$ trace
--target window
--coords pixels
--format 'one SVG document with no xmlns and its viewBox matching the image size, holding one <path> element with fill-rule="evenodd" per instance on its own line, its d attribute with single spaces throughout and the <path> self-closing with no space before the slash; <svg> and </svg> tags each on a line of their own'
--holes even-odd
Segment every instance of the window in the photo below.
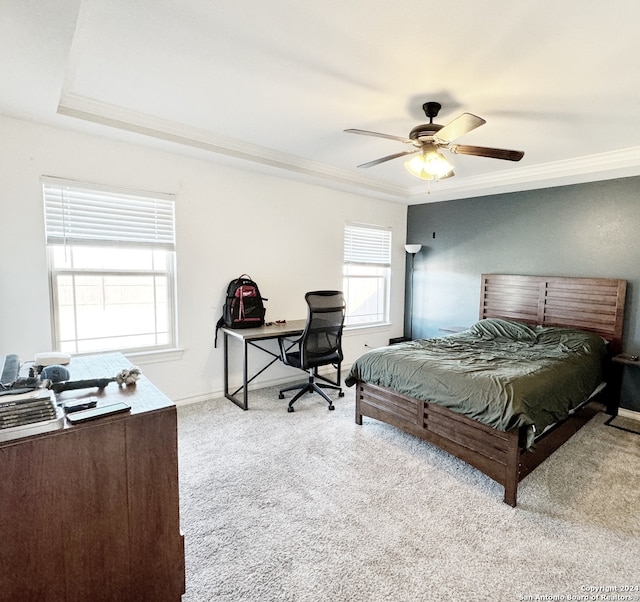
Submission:
<svg viewBox="0 0 640 602">
<path fill-rule="evenodd" d="M 352 326 L 374 325 L 388 322 L 389 293 L 391 254 L 391 232 L 389 228 L 352 224 L 346 224 L 344 235 L 344 277 L 343 288 L 346 300 L 347 310 L 345 325 Z"/>
<path fill-rule="evenodd" d="M 175 305 L 174 301 L 175 255 L 174 200 L 172 195 L 131 193 L 50 178 L 43 178 L 45 224 L 52 306 L 53 341 L 54 349 L 70 353 L 82 353 L 112 350 L 148 350 L 167 349 L 175 346 Z"/>
</svg>

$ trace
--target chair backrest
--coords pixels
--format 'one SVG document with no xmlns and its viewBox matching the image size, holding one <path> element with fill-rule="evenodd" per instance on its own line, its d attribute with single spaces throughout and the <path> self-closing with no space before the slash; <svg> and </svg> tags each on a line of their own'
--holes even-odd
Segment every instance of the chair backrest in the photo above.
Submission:
<svg viewBox="0 0 640 602">
<path fill-rule="evenodd" d="M 305 296 L 308 307 L 308 313 L 306 326 L 300 341 L 301 365 L 305 369 L 323 365 L 340 363 L 343 358 L 341 343 L 346 306 L 342 291 L 328 290 L 308 292 Z"/>
</svg>

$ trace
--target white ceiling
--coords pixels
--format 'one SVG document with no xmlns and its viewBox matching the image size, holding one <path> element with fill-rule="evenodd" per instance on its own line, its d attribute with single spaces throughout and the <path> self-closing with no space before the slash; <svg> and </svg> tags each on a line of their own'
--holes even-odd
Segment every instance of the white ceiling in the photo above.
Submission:
<svg viewBox="0 0 640 602">
<path fill-rule="evenodd" d="M 424 0 L 325 0 L 321 3 L 301 0 L 39 0 L 0 0 L 0 114 L 160 147 L 176 152 L 406 203 L 418 203 L 640 174 L 640 4 L 635 0 L 560 2 L 556 0 L 467 0 L 431 2 Z M 405 137 L 415 125 L 428 121 L 420 107 L 431 99 L 444 105 L 436 122 L 444 124 L 465 111 L 484 117 L 488 123 L 458 139 L 458 143 L 521 150 L 526 154 L 520 163 L 460 155 L 447 156 L 455 166 L 456 176 L 430 185 L 408 174 L 401 158 L 364 170 L 355 166 L 409 148 L 397 141 L 343 133 L 345 127 L 371 130 Z"/>
</svg>

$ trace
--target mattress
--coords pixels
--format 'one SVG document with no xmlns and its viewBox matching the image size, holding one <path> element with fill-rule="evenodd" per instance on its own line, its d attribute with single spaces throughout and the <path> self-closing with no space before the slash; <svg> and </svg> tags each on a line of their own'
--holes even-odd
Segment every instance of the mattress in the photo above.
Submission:
<svg viewBox="0 0 640 602">
<path fill-rule="evenodd" d="M 537 433 L 542 433 L 548 426 L 564 419 L 601 384 L 606 347 L 602 338 L 592 333 L 571 328 L 541 327 L 534 328 L 519 322 L 491 318 L 480 321 L 467 330 L 445 337 L 412 341 L 373 350 L 360 357 L 352 366 L 345 380 L 347 387 L 361 381 L 386 387 L 420 400 L 444 406 L 453 411 L 502 431 L 526 426 L 527 446 L 531 446 Z"/>
</svg>

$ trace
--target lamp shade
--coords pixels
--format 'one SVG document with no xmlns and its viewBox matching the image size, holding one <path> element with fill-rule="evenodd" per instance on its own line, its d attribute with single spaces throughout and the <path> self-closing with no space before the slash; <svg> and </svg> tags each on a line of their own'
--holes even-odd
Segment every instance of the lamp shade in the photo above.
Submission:
<svg viewBox="0 0 640 602">
<path fill-rule="evenodd" d="M 407 253 L 411 254 L 415 254 L 419 252 L 421 250 L 422 246 L 421 244 L 405 244 L 405 249 Z"/>
<path fill-rule="evenodd" d="M 429 147 L 425 146 L 424 151 L 405 162 L 405 168 L 413 175 L 424 180 L 442 179 L 453 176 L 453 167 L 446 159 L 446 158 L 433 147 Z"/>
</svg>

